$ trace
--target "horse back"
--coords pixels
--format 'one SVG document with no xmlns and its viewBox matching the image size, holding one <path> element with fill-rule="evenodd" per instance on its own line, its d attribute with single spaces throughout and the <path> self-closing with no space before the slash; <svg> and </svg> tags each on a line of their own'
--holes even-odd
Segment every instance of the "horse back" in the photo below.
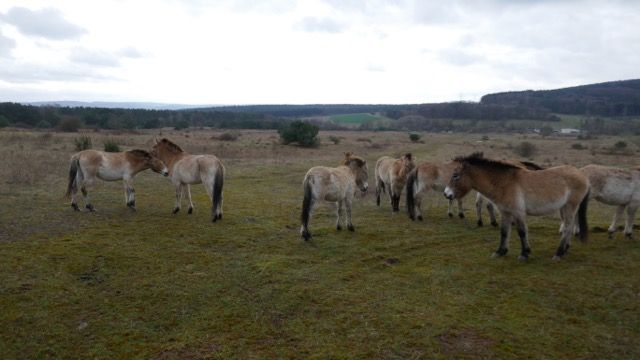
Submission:
<svg viewBox="0 0 640 360">
<path fill-rule="evenodd" d="M 390 182 L 390 173 L 392 170 L 393 166 L 396 161 L 397 160 L 393 158 L 388 156 L 383 156 L 377 160 L 375 170 L 376 178 L 380 178 L 384 182 Z"/>
<path fill-rule="evenodd" d="M 640 201 L 640 171 L 637 169 L 627 169 L 598 165 L 588 165 L 580 169 L 588 178 L 592 189 L 591 196 L 604 203 L 612 205 L 618 205 L 627 204 L 633 201 L 636 202 Z"/>
</svg>

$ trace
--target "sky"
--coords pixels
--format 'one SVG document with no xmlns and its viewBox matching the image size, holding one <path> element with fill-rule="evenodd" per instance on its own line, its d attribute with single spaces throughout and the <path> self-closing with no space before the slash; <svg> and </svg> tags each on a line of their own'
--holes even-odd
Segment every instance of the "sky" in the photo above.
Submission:
<svg viewBox="0 0 640 360">
<path fill-rule="evenodd" d="M 235 1 L 175 0 L 112 0 L 90 1 L 52 0 L 1 0 L 0 5 L 0 101 L 127 101 L 196 104 L 422 103 L 453 101 L 478 101 L 483 94 L 501 91 L 555 88 L 607 81 L 640 78 L 640 1 L 626 0 L 596 1 L 564 0 L 460 0 L 438 1 L 398 0 L 239 0 Z"/>
</svg>

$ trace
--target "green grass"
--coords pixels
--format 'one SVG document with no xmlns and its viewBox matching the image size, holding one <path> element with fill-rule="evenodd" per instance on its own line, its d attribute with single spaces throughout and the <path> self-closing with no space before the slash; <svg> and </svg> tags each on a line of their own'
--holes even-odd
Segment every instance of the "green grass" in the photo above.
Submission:
<svg viewBox="0 0 640 360">
<path fill-rule="evenodd" d="M 385 119 L 384 117 L 375 115 L 368 113 L 358 113 L 354 114 L 335 115 L 330 117 L 330 120 L 335 123 L 349 125 L 358 125 L 371 122 Z"/>
<path fill-rule="evenodd" d="M 356 233 L 335 230 L 333 210 L 321 204 L 311 219 L 312 242 L 299 240 L 301 181 L 309 165 L 307 158 L 268 166 L 257 160 L 226 161 L 229 174 L 225 183 L 224 219 L 212 225 L 208 199 L 201 185 L 192 187 L 196 212 L 172 215 L 173 191 L 167 180 L 147 171 L 136 178 L 137 214 L 124 207 L 121 184 L 103 184 L 91 193 L 98 213 L 74 213 L 60 195 L 64 186 L 63 178 L 49 184 L 2 189 L 0 219 L 10 239 L 0 243 L 0 347 L 3 358 L 394 358 L 639 358 L 640 350 L 640 240 L 608 239 L 605 232 L 592 232 L 589 244 L 574 243 L 568 256 L 558 263 L 550 260 L 558 244 L 558 220 L 553 216 L 528 219 L 533 257 L 527 264 L 516 261 L 520 243 L 513 236 L 509 255 L 501 260 L 488 257 L 497 246 L 498 231 L 492 227 L 476 228 L 470 198 L 466 200 L 468 219 L 446 218 L 446 203 L 441 194 L 431 194 L 424 222 L 411 222 L 404 212 L 392 216 L 387 200 L 377 209 L 372 195 L 356 200 L 353 212 Z M 614 209 L 593 202 L 589 214 L 590 226 L 606 227 Z"/>
</svg>

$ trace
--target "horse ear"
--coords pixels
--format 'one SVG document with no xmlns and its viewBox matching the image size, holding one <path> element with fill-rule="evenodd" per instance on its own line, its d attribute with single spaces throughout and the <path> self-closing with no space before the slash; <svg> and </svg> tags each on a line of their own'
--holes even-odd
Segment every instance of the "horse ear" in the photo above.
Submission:
<svg viewBox="0 0 640 360">
<path fill-rule="evenodd" d="M 351 157 L 352 153 L 350 152 L 344 152 L 345 158 L 347 159 Z"/>
<path fill-rule="evenodd" d="M 410 153 L 406 153 L 405 156 L 406 159 L 410 161 L 411 159 L 412 161 L 412 154 Z"/>
<path fill-rule="evenodd" d="M 159 142 L 157 136 L 154 136 L 155 145 L 156 144 L 160 143 Z"/>
</svg>

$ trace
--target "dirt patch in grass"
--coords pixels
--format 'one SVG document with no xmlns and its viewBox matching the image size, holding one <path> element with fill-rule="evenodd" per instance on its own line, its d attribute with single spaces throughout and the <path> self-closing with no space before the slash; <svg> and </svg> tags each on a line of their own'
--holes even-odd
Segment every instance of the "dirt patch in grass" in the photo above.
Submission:
<svg viewBox="0 0 640 360">
<path fill-rule="evenodd" d="M 442 334 L 437 337 L 445 353 L 452 355 L 474 355 L 481 356 L 490 354 L 491 347 L 494 343 L 494 341 L 477 333 L 474 329 L 452 329 Z"/>
</svg>

